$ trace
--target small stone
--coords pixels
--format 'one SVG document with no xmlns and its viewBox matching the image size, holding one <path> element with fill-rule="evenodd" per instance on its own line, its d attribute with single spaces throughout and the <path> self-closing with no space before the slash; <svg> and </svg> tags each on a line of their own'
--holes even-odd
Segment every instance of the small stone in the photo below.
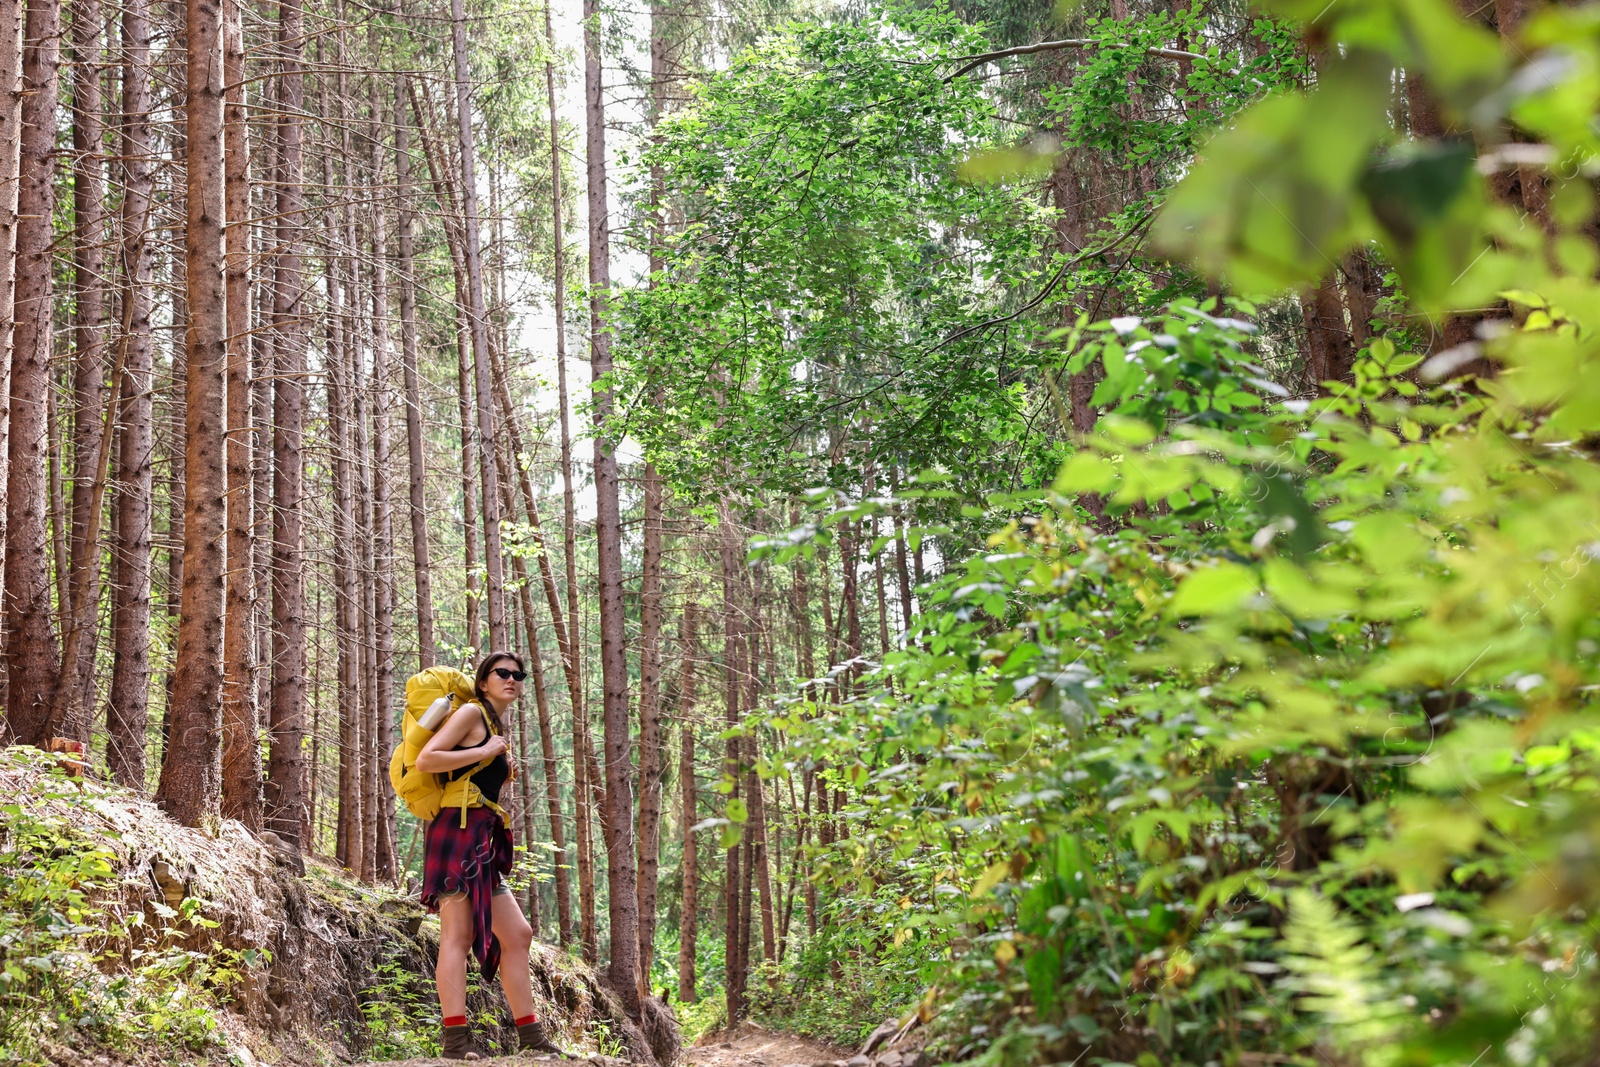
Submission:
<svg viewBox="0 0 1600 1067">
<path fill-rule="evenodd" d="M 730 1050 L 734 1047 L 732 1042 L 721 1042 L 717 1047 L 724 1050 Z"/>
<path fill-rule="evenodd" d="M 871 1058 L 865 1055 L 857 1055 L 844 1062 L 846 1067 L 872 1067 L 873 1062 Z"/>
<path fill-rule="evenodd" d="M 904 1056 L 900 1053 L 891 1051 L 882 1054 L 878 1057 L 877 1062 L 878 1067 L 903 1067 Z"/>
</svg>

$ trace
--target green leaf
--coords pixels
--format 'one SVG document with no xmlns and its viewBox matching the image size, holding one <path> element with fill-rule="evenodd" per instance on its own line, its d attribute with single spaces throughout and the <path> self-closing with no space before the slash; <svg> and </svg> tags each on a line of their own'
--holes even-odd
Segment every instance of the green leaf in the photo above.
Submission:
<svg viewBox="0 0 1600 1067">
<path fill-rule="evenodd" d="M 1259 587 L 1257 577 L 1249 568 L 1230 562 L 1222 562 L 1190 572 L 1167 603 L 1167 613 L 1177 616 L 1211 615 L 1235 609 L 1256 593 Z"/>
<path fill-rule="evenodd" d="M 1277 95 L 1251 109 L 1203 149 L 1195 169 L 1174 189 L 1154 229 L 1155 242 L 1166 252 L 1189 259 L 1209 274 L 1227 277 L 1234 286 L 1247 292 L 1269 292 L 1315 282 L 1367 231 L 1363 212 L 1358 210 L 1357 185 L 1371 151 L 1388 136 L 1389 78 L 1387 66 L 1366 57 L 1330 62 L 1317 92 Z"/>
</svg>

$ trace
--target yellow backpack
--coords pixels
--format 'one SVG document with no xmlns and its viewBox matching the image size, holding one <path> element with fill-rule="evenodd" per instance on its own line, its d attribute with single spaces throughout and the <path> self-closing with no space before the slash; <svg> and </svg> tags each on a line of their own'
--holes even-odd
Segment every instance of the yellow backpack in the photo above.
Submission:
<svg viewBox="0 0 1600 1067">
<path fill-rule="evenodd" d="M 441 697 L 451 697 L 452 712 L 470 702 L 477 707 L 473 683 L 469 677 L 451 667 L 435 666 L 425 670 L 407 680 L 407 696 L 400 740 L 392 752 L 389 771 L 390 781 L 398 797 L 413 815 L 424 820 L 434 820 L 445 807 L 460 807 L 461 823 L 465 827 L 467 809 L 486 805 L 499 812 L 499 806 L 487 800 L 471 779 L 472 775 L 492 762 L 493 757 L 481 761 L 466 774 L 447 782 L 438 774 L 416 769 L 416 758 L 438 730 L 425 728 L 420 722 L 430 706 Z M 489 733 L 497 733 L 486 711 L 479 706 Z"/>
</svg>

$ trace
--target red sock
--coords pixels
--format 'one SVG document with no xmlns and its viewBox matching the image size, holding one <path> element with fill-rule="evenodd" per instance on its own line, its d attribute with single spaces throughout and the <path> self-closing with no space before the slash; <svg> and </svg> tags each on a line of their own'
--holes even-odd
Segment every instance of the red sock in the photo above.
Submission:
<svg viewBox="0 0 1600 1067">
<path fill-rule="evenodd" d="M 537 1014 L 530 1014 L 523 1017 L 514 1019 L 514 1025 L 518 1027 L 532 1023 L 538 1022 L 538 1018 Z"/>
<path fill-rule="evenodd" d="M 447 1017 L 443 1018 L 443 1026 L 448 1027 L 467 1026 L 467 1018 L 464 1014 L 459 1016 Z"/>
</svg>

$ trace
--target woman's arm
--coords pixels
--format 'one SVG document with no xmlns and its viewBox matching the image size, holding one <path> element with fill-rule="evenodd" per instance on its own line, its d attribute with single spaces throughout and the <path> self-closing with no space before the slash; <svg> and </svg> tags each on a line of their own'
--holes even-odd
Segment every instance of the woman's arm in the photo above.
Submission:
<svg viewBox="0 0 1600 1067">
<path fill-rule="evenodd" d="M 440 729 L 427 743 L 417 757 L 416 766 L 418 770 L 430 773 L 444 772 L 471 765 L 506 751 L 506 742 L 503 736 L 491 735 L 479 746 L 457 750 L 455 746 L 463 741 L 473 726 L 481 721 L 482 712 L 475 703 L 467 703 L 453 712 Z"/>
</svg>

